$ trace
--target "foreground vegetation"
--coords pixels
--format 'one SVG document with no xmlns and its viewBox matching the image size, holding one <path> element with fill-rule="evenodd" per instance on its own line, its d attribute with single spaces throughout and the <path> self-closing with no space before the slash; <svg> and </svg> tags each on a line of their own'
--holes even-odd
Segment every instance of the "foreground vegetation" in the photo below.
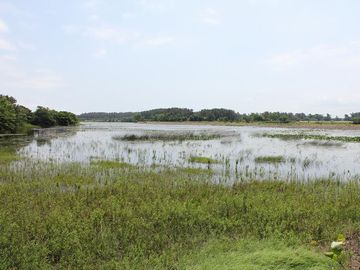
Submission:
<svg viewBox="0 0 360 270">
<path fill-rule="evenodd" d="M 192 270 L 209 270 L 213 269 L 222 270 L 270 270 L 274 269 L 281 270 L 321 270 L 340 269 L 340 265 L 334 261 L 330 260 L 318 252 L 302 246 L 290 245 L 276 239 L 265 240 L 249 239 L 234 242 L 229 240 L 215 241 L 211 241 L 207 244 L 198 252 L 186 259 L 180 268 Z"/>
<path fill-rule="evenodd" d="M 57 111 L 47 108 L 39 106 L 35 112 L 33 112 L 29 109 L 23 106 L 18 104 L 15 98 L 8 96 L 0 95 L 0 134 L 17 133 L 26 133 L 36 126 L 44 127 L 61 126 L 67 126 L 76 125 L 79 121 L 75 114 L 69 112 L 63 111 Z"/>
<path fill-rule="evenodd" d="M 335 239 L 339 233 L 349 234 L 360 229 L 360 190 L 359 179 L 344 183 L 324 179 L 314 182 L 284 182 L 276 180 L 240 182 L 230 186 L 213 184 L 208 170 L 179 168 L 142 168 L 112 161 L 95 161 L 88 165 L 43 163 L 17 157 L 11 149 L 0 151 L 0 269 L 251 269 L 339 269 L 339 263 L 325 257 L 320 249 Z"/>
</svg>

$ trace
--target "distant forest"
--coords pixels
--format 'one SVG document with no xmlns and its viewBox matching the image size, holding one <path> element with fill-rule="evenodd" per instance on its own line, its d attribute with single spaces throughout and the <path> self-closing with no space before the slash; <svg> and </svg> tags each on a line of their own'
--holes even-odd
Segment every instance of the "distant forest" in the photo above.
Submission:
<svg viewBox="0 0 360 270">
<path fill-rule="evenodd" d="M 283 123 L 302 121 L 351 121 L 356 124 L 360 124 L 360 112 L 347 115 L 343 118 L 333 117 L 329 114 L 324 115 L 320 114 L 291 113 L 279 112 L 269 112 L 244 114 L 238 113 L 232 110 L 224 109 L 207 109 L 196 112 L 190 109 L 182 108 L 168 108 L 166 109 L 157 109 L 140 112 L 112 113 L 98 112 L 84 113 L 78 116 L 80 120 L 85 121 L 126 122 L 157 121 L 168 122 L 199 121 L 213 121 L 236 122 L 260 122 Z"/>
<path fill-rule="evenodd" d="M 40 106 L 33 112 L 29 109 L 24 106 L 17 104 L 17 100 L 13 97 L 4 95 L 0 95 L 0 134 L 22 133 L 26 133 L 36 127 L 41 127 L 46 128 L 56 126 L 69 126 L 76 125 L 79 121 L 76 115 L 70 112 L 64 111 L 58 111 L 44 107 Z"/>
</svg>

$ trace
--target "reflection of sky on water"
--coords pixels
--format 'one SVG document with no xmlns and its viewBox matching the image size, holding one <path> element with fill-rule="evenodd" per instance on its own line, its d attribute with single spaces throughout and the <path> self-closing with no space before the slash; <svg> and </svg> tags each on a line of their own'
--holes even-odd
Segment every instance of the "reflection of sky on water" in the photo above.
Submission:
<svg viewBox="0 0 360 270">
<path fill-rule="evenodd" d="M 219 178 L 245 179 L 254 178 L 309 179 L 333 176 L 343 179 L 360 175 L 360 143 L 338 143 L 326 144 L 319 142 L 301 140 L 293 141 L 285 141 L 278 139 L 265 138 L 254 136 L 255 134 L 280 132 L 281 133 L 292 133 L 305 132 L 313 134 L 326 134 L 334 136 L 360 136 L 360 130 L 346 130 L 327 131 L 313 130 L 296 130 L 275 128 L 253 127 L 207 126 L 159 124 L 103 123 L 87 123 L 79 127 L 72 129 L 68 132 L 49 135 L 52 131 L 45 131 L 46 135 L 39 138 L 20 150 L 23 155 L 42 160 L 49 160 L 59 162 L 70 162 L 74 161 L 87 163 L 92 159 L 100 159 L 119 160 L 135 164 L 146 165 L 161 165 L 202 167 L 207 168 L 208 165 L 190 164 L 188 160 L 190 156 L 199 156 L 210 157 L 221 161 L 220 165 L 211 165 L 216 172 Z M 114 136 L 129 134 L 141 134 L 150 132 L 207 133 L 223 134 L 224 138 L 213 140 L 205 141 L 161 142 L 129 142 L 114 140 Z M 254 159 L 259 156 L 282 156 L 286 157 L 286 162 L 278 164 L 255 164 Z"/>
</svg>

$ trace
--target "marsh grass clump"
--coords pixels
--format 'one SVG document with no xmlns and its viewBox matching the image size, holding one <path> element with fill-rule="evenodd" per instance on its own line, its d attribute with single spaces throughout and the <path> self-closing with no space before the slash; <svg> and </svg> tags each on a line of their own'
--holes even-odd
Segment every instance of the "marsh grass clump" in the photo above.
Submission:
<svg viewBox="0 0 360 270">
<path fill-rule="evenodd" d="M 144 134 L 140 135 L 136 134 L 129 134 L 121 136 L 117 136 L 111 137 L 114 139 L 112 140 L 125 141 L 172 141 L 203 140 L 211 140 L 218 139 L 222 137 L 220 134 L 212 134 L 198 133 L 200 134 L 192 133 L 150 133 L 148 134 Z"/>
<path fill-rule="evenodd" d="M 2 149 L 0 149 L 0 164 L 8 164 L 12 162 L 20 159 L 20 157 L 16 155 L 16 150 L 13 149 L 9 147 L 5 147 Z"/>
<path fill-rule="evenodd" d="M 282 156 L 258 156 L 260 157 L 256 157 L 255 160 L 256 163 L 282 163 L 286 161 L 286 159 Z"/>
<path fill-rule="evenodd" d="M 297 134 L 273 134 L 265 133 L 260 135 L 261 137 L 274 138 L 280 139 L 283 140 L 317 140 L 334 141 L 349 142 L 360 143 L 360 136 L 350 137 L 352 136 L 331 136 L 323 135 L 305 134 L 301 133 Z"/>
<path fill-rule="evenodd" d="M 301 145 L 317 146 L 322 147 L 342 147 L 343 145 L 343 143 L 331 141 L 310 141 L 309 142 L 305 142 Z"/>
<path fill-rule="evenodd" d="M 221 162 L 218 160 L 213 159 L 208 157 L 198 156 L 192 156 L 189 158 L 189 162 L 193 163 L 210 164 L 217 164 Z"/>
<path fill-rule="evenodd" d="M 134 166 L 134 165 L 127 163 L 118 161 L 104 160 L 93 160 L 89 163 L 93 166 L 95 166 L 102 169 L 106 169 L 123 168 L 130 168 Z"/>
</svg>

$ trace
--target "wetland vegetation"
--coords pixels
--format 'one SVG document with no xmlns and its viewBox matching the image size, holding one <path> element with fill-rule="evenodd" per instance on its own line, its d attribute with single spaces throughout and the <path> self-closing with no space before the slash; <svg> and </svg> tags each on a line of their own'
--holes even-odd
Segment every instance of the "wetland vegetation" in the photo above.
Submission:
<svg viewBox="0 0 360 270">
<path fill-rule="evenodd" d="M 286 159 L 282 156 L 258 156 L 260 157 L 256 157 L 255 160 L 256 163 L 281 163 L 286 161 Z"/>
<path fill-rule="evenodd" d="M 151 133 L 147 134 L 141 134 L 143 135 L 135 134 L 128 134 L 121 136 L 114 136 L 113 138 L 114 140 L 127 141 L 186 141 L 197 140 L 201 141 L 208 140 L 218 139 L 222 137 L 222 135 L 218 134 L 207 134 L 203 133 L 198 134 L 192 133 Z"/>
<path fill-rule="evenodd" d="M 59 164 L 24 159 L 18 160 L 15 152 L 1 153 L 0 216 L 1 235 L 0 269 L 206 269 L 220 267 L 225 260 L 235 269 L 240 266 L 249 269 L 273 269 L 264 267 L 273 265 L 277 269 L 340 269 L 347 260 L 333 261 L 323 255 L 323 247 L 328 245 L 340 233 L 350 234 L 360 228 L 360 188 L 359 181 L 342 182 L 325 179 L 308 182 L 287 182 L 279 180 L 237 182 L 231 185 L 220 185 L 209 181 L 208 170 L 187 170 L 166 167 L 142 168 L 112 161 L 100 161 L 85 165 L 73 163 Z"/>
<path fill-rule="evenodd" d="M 301 133 L 293 134 L 283 134 L 279 133 L 273 134 L 265 133 L 260 136 L 271 138 L 276 138 L 284 140 L 313 140 L 328 141 L 332 141 L 349 142 L 360 143 L 360 136 L 354 136 L 356 137 L 350 136 L 330 136 L 326 135 L 308 134 Z"/>
<path fill-rule="evenodd" d="M 221 162 L 219 161 L 208 157 L 196 156 L 192 156 L 189 158 L 189 162 L 193 163 L 210 164 L 216 164 Z"/>
</svg>

